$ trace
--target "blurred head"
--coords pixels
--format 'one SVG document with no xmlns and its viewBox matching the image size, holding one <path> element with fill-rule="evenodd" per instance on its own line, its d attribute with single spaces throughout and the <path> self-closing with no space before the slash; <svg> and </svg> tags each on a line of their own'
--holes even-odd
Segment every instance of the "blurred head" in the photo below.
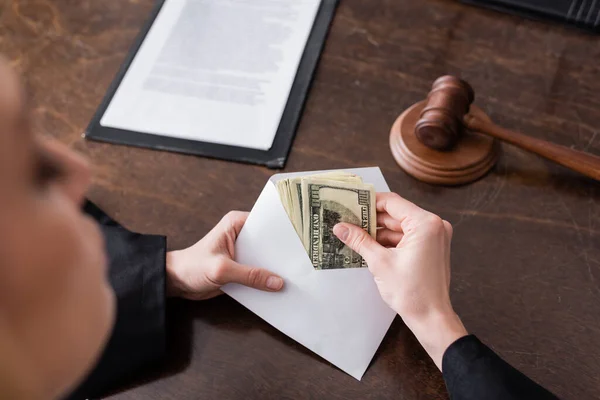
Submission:
<svg viewBox="0 0 600 400">
<path fill-rule="evenodd" d="M 114 296 L 106 278 L 106 262 L 102 237 L 96 224 L 81 212 L 81 206 L 89 181 L 90 172 L 84 159 L 57 142 L 35 135 L 30 128 L 28 110 L 18 79 L 5 60 L 0 57 L 0 398 L 9 398 L 41 395 L 45 398 L 53 398 L 67 393 L 92 367 L 110 332 L 114 315 Z"/>
</svg>

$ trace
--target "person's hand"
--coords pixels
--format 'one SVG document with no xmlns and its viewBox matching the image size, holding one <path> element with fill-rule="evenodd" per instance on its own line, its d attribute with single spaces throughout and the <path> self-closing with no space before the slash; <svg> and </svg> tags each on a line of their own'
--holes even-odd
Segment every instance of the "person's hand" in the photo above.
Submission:
<svg viewBox="0 0 600 400">
<path fill-rule="evenodd" d="M 201 300 L 211 298 L 221 294 L 220 287 L 228 283 L 237 283 L 254 288 L 272 292 L 281 290 L 283 286 L 283 279 L 265 269 L 243 265 L 233 261 L 235 244 L 236 239 L 248 216 L 247 212 L 233 211 L 227 214 L 204 238 L 194 245 L 186 249 L 167 253 L 167 295 L 171 297 L 180 297 L 192 300 Z"/>
<path fill-rule="evenodd" d="M 384 301 L 401 316 L 439 368 L 444 352 L 450 344 L 467 333 L 460 320 L 453 310 L 449 297 L 450 274 L 450 244 L 452 236 L 452 228 L 450 224 L 439 217 L 418 207 L 394 193 L 377 193 L 377 241 L 360 227 L 345 223 L 337 224 L 334 228 L 334 234 L 343 242 L 363 257 L 366 261 Z"/>
</svg>

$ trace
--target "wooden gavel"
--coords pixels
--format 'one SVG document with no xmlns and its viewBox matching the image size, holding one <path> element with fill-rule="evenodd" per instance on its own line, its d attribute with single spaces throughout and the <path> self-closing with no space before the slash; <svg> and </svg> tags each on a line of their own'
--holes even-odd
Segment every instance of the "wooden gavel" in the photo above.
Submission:
<svg viewBox="0 0 600 400">
<path fill-rule="evenodd" d="M 434 83 L 425 104 L 415 125 L 414 132 L 419 141 L 429 148 L 441 151 L 451 151 L 456 144 L 461 138 L 465 129 L 493 137 L 545 158 L 596 180 L 600 180 L 600 158 L 591 154 L 575 150 L 550 142 L 532 137 L 500 127 L 488 120 L 483 119 L 469 112 L 470 107 L 474 100 L 474 91 L 467 82 L 452 76 L 444 76 L 437 79 Z"/>
</svg>

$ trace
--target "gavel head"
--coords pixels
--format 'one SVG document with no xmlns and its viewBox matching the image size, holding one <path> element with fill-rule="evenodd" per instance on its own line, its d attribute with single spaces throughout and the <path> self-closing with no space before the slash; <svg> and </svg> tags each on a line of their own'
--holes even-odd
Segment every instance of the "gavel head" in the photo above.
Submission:
<svg viewBox="0 0 600 400">
<path fill-rule="evenodd" d="M 432 89 L 428 96 L 426 104 L 415 127 L 415 135 L 424 145 L 437 150 L 449 150 L 459 139 L 463 130 L 463 116 L 469 112 L 470 106 L 474 99 L 474 91 L 468 83 L 456 77 L 447 75 L 439 78 L 433 83 Z"/>
</svg>

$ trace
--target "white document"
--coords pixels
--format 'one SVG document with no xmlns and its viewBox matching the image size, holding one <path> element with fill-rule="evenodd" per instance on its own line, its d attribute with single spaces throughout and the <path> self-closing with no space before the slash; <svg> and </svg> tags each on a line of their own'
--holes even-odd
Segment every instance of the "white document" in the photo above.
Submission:
<svg viewBox="0 0 600 400">
<path fill-rule="evenodd" d="M 282 292 L 274 293 L 264 292 L 236 284 L 228 284 L 221 289 L 270 324 L 358 380 L 362 377 L 396 314 L 383 302 L 370 271 L 366 268 L 315 270 L 285 211 L 274 183 L 278 180 L 295 175 L 305 175 L 317 173 L 313 172 L 274 175 L 266 185 L 254 206 L 236 242 L 236 260 L 241 263 L 265 268 L 282 276 L 286 282 Z M 363 177 L 365 183 L 373 184 L 378 192 L 387 192 L 389 189 L 379 167 L 344 170 Z"/>
<path fill-rule="evenodd" d="M 160 12 L 143 42 L 100 122 L 102 126 L 152 134 L 265 150 L 271 149 L 303 53 L 317 13 L 321 0 L 166 0 Z"/>
</svg>

